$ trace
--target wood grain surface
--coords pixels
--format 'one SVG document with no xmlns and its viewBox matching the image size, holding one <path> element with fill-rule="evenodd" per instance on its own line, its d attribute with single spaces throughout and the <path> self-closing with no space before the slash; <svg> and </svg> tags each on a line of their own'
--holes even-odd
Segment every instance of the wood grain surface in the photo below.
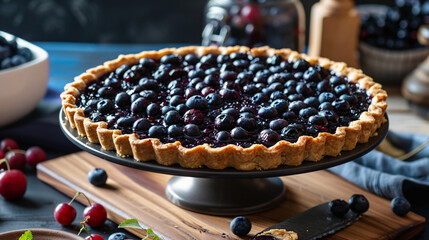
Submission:
<svg viewBox="0 0 429 240">
<path fill-rule="evenodd" d="M 76 191 L 81 191 L 87 194 L 90 199 L 105 206 L 109 212 L 108 217 L 113 221 L 119 223 L 128 218 L 137 218 L 141 224 L 152 229 L 164 239 L 241 239 L 230 233 L 229 224 L 233 217 L 225 217 L 205 215 L 181 209 L 168 201 L 164 193 L 166 185 L 171 176 L 138 170 L 114 164 L 96 157 L 85 152 L 81 152 L 61 157 L 38 165 L 38 177 L 43 181 L 51 185 L 60 191 L 70 196 L 74 195 Z M 370 200 L 370 210 L 355 224 L 328 237 L 328 239 L 408 239 L 423 231 L 425 219 L 413 213 L 409 213 L 404 217 L 397 217 L 391 210 L 389 201 L 368 192 L 326 171 L 318 171 L 310 173 L 281 177 L 286 186 L 286 200 L 277 207 L 268 211 L 246 216 L 252 221 L 252 229 L 248 236 L 242 239 L 247 239 L 260 231 L 285 219 L 293 216 L 320 203 L 339 198 L 347 200 L 351 195 L 357 193 L 363 194 Z M 109 175 L 106 187 L 95 187 L 87 182 L 87 172 L 97 167 L 102 167 Z M 128 229 L 141 237 L 145 236 L 145 232 Z M 84 198 L 77 198 L 81 203 L 87 204 Z"/>
</svg>

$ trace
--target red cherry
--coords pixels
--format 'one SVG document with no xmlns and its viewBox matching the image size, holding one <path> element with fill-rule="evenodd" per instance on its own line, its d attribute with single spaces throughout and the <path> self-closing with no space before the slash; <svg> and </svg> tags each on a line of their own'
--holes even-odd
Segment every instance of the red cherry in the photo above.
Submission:
<svg viewBox="0 0 429 240">
<path fill-rule="evenodd" d="M 262 20 L 262 15 L 261 10 L 259 6 L 254 4 L 244 5 L 241 11 L 241 15 L 244 22 L 257 24 L 258 22 Z"/>
<path fill-rule="evenodd" d="M 83 214 L 83 218 L 85 219 L 88 215 L 89 217 L 89 218 L 86 223 L 90 226 L 93 227 L 98 227 L 102 225 L 103 225 L 107 218 L 107 213 L 105 209 L 101 204 L 95 203 L 85 208 Z"/>
<path fill-rule="evenodd" d="M 31 166 L 34 167 L 39 163 L 45 161 L 46 159 L 46 153 L 39 147 L 30 147 L 26 152 L 27 163 Z"/>
<path fill-rule="evenodd" d="M 66 226 L 72 223 L 74 220 L 76 216 L 76 211 L 74 207 L 67 203 L 61 203 L 55 208 L 54 212 L 54 216 L 58 223 L 59 223 L 64 226 Z"/>
<path fill-rule="evenodd" d="M 7 152 L 13 149 L 18 149 L 19 147 L 15 140 L 8 138 L 4 138 L 0 143 L 0 151 L 5 152 Z"/>
<path fill-rule="evenodd" d="M 17 169 L 21 170 L 24 169 L 26 162 L 26 158 L 25 154 L 22 153 L 17 151 L 11 151 L 6 154 L 6 158 L 9 164 L 11 169 Z"/>
<path fill-rule="evenodd" d="M 0 173 L 0 194 L 7 200 L 13 200 L 17 199 L 22 198 L 25 193 L 27 184 L 26 177 L 22 171 L 15 169 L 13 169 L 11 170 L 4 171 Z"/>
<path fill-rule="evenodd" d="M 5 153 L 2 151 L 0 151 L 0 159 L 1 161 L 4 157 L 5 159 Z M 0 164 L 0 169 L 6 169 L 6 165 L 4 162 Z"/>
<path fill-rule="evenodd" d="M 104 239 L 101 235 L 95 234 L 91 234 L 91 236 L 88 236 L 84 239 L 89 240 L 104 240 Z"/>
</svg>

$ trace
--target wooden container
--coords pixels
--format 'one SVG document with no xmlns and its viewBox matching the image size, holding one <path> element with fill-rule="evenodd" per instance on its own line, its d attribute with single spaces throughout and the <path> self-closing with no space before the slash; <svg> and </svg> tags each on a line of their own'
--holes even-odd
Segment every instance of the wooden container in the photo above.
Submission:
<svg viewBox="0 0 429 240">
<path fill-rule="evenodd" d="M 354 2 L 351 0 L 321 0 L 321 1 L 313 5 L 311 12 L 310 26 L 309 51 L 309 56 L 317 56 L 326 57 L 332 60 L 345 62 L 350 66 L 355 67 L 359 67 L 357 53 L 360 25 L 360 17 L 354 6 Z"/>
</svg>

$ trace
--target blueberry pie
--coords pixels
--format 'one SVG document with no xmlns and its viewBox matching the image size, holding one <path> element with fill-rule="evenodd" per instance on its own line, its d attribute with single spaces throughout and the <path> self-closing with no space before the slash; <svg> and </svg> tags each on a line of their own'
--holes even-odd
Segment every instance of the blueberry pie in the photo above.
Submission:
<svg viewBox="0 0 429 240">
<path fill-rule="evenodd" d="M 359 143 L 367 142 L 385 120 L 384 115 L 387 105 L 386 101 L 387 95 L 381 86 L 357 69 L 347 67 L 344 63 L 333 62 L 324 58 L 312 58 L 287 49 L 278 50 L 267 47 L 249 49 L 249 47 L 188 47 L 142 52 L 138 54 L 122 55 L 97 67 L 90 69 L 65 86 L 65 91 L 61 94 L 63 109 L 71 126 L 92 143 L 99 143 L 105 150 L 114 150 L 121 156 L 133 156 L 136 161 L 154 160 L 163 165 L 179 164 L 186 168 L 199 168 L 204 166 L 214 169 L 234 168 L 239 170 L 270 169 L 283 165 L 300 165 L 304 160 L 319 161 L 325 156 L 338 156 L 342 150 L 351 150 Z"/>
</svg>

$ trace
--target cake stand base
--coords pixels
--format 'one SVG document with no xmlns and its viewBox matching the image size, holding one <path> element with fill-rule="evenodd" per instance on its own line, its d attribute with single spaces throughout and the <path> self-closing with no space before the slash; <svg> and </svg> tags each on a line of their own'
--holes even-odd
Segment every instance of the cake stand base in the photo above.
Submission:
<svg viewBox="0 0 429 240">
<path fill-rule="evenodd" d="M 206 214 L 227 216 L 230 215 L 246 215 L 264 211 L 276 206 L 284 200 L 285 194 L 285 188 L 283 182 L 278 178 L 231 179 L 211 178 L 199 178 L 174 176 L 169 181 L 166 188 L 166 194 L 168 199 L 173 203 L 180 207 L 193 211 Z"/>
</svg>

